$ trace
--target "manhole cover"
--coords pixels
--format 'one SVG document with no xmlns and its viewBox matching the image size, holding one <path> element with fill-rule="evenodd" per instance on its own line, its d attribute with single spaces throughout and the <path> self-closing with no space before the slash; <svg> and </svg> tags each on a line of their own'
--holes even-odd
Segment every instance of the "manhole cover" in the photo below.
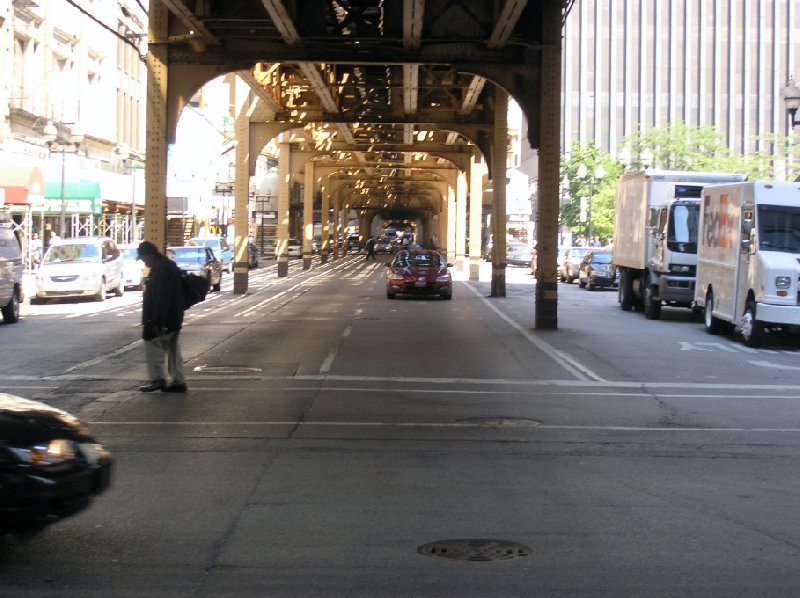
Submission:
<svg viewBox="0 0 800 598">
<path fill-rule="evenodd" d="M 532 555 L 532 550 L 526 546 L 509 541 L 485 539 L 452 539 L 429 543 L 419 547 L 418 552 L 427 556 L 446 559 L 478 562 L 503 561 L 526 557 Z"/>
</svg>

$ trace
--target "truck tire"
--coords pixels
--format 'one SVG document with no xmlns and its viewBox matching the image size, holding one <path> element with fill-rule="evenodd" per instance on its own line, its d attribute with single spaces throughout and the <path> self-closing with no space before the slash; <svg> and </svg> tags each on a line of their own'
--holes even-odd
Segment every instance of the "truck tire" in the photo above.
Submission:
<svg viewBox="0 0 800 598">
<path fill-rule="evenodd" d="M 706 297 L 704 309 L 704 325 L 707 332 L 712 335 L 716 335 L 720 334 L 722 328 L 720 320 L 712 315 L 713 297 L 713 293 L 709 292 Z"/>
<path fill-rule="evenodd" d="M 644 290 L 643 303 L 643 310 L 646 319 L 652 320 L 656 320 L 660 319 L 662 305 L 661 300 L 656 298 L 656 293 L 653 285 L 647 285 Z"/>
<path fill-rule="evenodd" d="M 756 319 L 756 303 L 751 301 L 747 303 L 743 316 L 740 330 L 746 346 L 752 348 L 756 348 L 760 346 L 763 340 L 764 332 L 764 323 Z"/>
<path fill-rule="evenodd" d="M 618 295 L 620 307 L 623 311 L 631 311 L 633 306 L 633 299 L 632 282 L 628 271 L 623 269 L 620 274 L 620 278 Z"/>
</svg>

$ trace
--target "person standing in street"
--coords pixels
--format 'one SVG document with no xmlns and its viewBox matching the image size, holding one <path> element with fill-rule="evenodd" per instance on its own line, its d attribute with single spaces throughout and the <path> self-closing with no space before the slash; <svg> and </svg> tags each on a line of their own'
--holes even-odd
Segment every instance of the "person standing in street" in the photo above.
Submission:
<svg viewBox="0 0 800 598">
<path fill-rule="evenodd" d="M 376 242 L 374 236 L 370 236 L 366 243 L 366 256 L 365 260 L 369 260 L 370 256 L 374 262 L 376 260 L 375 253 L 375 246 Z"/>
<path fill-rule="evenodd" d="M 142 309 L 143 336 L 148 373 L 150 381 L 138 389 L 143 392 L 157 391 L 183 393 L 187 391 L 182 355 L 179 343 L 179 334 L 182 327 L 185 305 L 183 290 L 182 273 L 174 262 L 161 253 L 154 244 L 148 241 L 144 241 L 138 245 L 138 256 L 150 270 L 144 286 Z"/>
</svg>

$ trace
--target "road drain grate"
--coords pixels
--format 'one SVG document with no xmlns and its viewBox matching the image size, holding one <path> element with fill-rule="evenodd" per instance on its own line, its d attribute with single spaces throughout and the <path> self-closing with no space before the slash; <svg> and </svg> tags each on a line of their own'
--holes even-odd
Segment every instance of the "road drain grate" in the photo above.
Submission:
<svg viewBox="0 0 800 598">
<path fill-rule="evenodd" d="M 432 557 L 475 562 L 506 561 L 530 556 L 533 551 L 526 546 L 505 540 L 479 539 L 452 539 L 434 542 L 420 546 L 417 550 L 420 554 Z"/>
</svg>

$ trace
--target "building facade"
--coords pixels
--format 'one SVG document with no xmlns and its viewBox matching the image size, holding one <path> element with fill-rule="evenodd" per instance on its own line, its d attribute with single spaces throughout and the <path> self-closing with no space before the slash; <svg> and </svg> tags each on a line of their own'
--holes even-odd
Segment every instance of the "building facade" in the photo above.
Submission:
<svg viewBox="0 0 800 598">
<path fill-rule="evenodd" d="M 577 0 L 565 22 L 563 50 L 562 107 L 562 149 L 567 152 L 573 140 L 592 141 L 602 149 L 618 156 L 623 139 L 640 128 L 647 130 L 681 120 L 693 126 L 713 125 L 731 151 L 745 155 L 757 150 L 772 151 L 759 136 L 768 133 L 791 134 L 781 93 L 790 77 L 800 78 L 800 0 Z"/>
<path fill-rule="evenodd" d="M 46 246 L 51 235 L 69 236 L 107 233 L 121 242 L 136 239 L 144 203 L 143 165 L 145 126 L 146 69 L 144 62 L 147 22 L 141 3 L 130 1 L 0 0 L 0 191 L 4 213 L 14 221 L 27 243 L 33 235 L 42 237 Z"/>
</svg>

